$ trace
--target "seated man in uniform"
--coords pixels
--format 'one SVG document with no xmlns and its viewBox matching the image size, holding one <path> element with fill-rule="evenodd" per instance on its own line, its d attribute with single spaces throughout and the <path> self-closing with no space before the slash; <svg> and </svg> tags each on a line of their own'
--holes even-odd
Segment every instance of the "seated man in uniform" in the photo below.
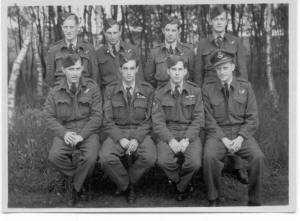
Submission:
<svg viewBox="0 0 300 221">
<path fill-rule="evenodd" d="M 121 53 L 120 58 L 120 66 L 121 80 L 114 82 L 107 86 L 104 96 L 104 131 L 108 134 L 108 138 L 104 142 L 100 152 L 100 160 L 103 170 L 118 187 L 116 194 L 127 193 L 127 200 L 129 204 L 134 203 L 136 199 L 136 195 L 135 191 L 137 183 L 144 173 L 153 166 L 156 160 L 156 147 L 150 136 L 151 124 L 151 118 L 150 118 L 153 93 L 153 89 L 150 84 L 136 79 L 136 75 L 138 71 L 139 60 L 134 50 L 130 50 Z M 127 169 L 122 161 L 123 157 L 127 158 Z"/>
<path fill-rule="evenodd" d="M 176 199 L 180 201 L 184 200 L 188 195 L 187 188 L 193 176 L 199 169 L 201 165 L 201 157 L 202 147 L 199 135 L 200 127 L 204 127 L 204 113 L 201 94 L 201 89 L 194 83 L 184 80 L 187 70 L 187 62 L 186 58 L 178 55 L 172 55 L 167 58 L 167 73 L 170 77 L 170 81 L 156 90 L 152 109 L 152 119 L 154 132 L 159 136 L 157 148 L 158 154 L 158 164 L 163 170 L 176 187 Z"/>
<path fill-rule="evenodd" d="M 233 74 L 235 68 L 234 59 L 234 54 L 228 51 L 220 51 L 215 52 L 212 57 L 211 62 L 214 66 L 219 80 L 208 82 L 203 88 L 203 99 L 205 110 L 205 127 L 207 131 L 207 135 L 204 150 L 203 166 L 204 172 L 204 179 L 207 187 L 209 204 L 211 206 L 216 206 L 220 198 L 220 178 L 223 165 L 221 161 L 227 153 L 235 153 L 248 161 L 249 185 L 248 194 L 249 196 L 248 205 L 261 205 L 261 196 L 263 165 L 264 156 L 253 136 L 258 126 L 258 114 L 255 96 L 250 83 L 246 80 L 242 78 L 236 78 Z"/>
<path fill-rule="evenodd" d="M 102 121 L 102 104 L 100 92 L 98 86 L 92 79 L 88 78 L 82 77 L 83 65 L 82 60 L 78 54 L 66 55 L 62 60 L 62 71 L 66 76 L 60 80 L 59 84 L 52 89 L 49 94 L 44 109 L 46 121 L 48 126 L 53 132 L 55 136 L 49 155 L 50 162 L 64 175 L 68 177 L 69 184 L 71 187 L 69 204 L 72 205 L 76 204 L 78 193 L 81 192 L 84 182 L 88 176 L 92 174 L 100 145 L 98 139 L 97 130 L 100 126 Z M 76 160 L 74 154 L 76 151 L 80 154 Z"/>
</svg>

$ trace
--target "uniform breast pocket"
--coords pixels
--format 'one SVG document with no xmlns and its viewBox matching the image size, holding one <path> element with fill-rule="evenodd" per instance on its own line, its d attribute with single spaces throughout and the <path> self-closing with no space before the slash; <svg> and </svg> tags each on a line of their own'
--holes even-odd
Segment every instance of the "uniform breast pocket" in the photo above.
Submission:
<svg viewBox="0 0 300 221">
<path fill-rule="evenodd" d="M 62 72 L 61 66 L 62 68 L 62 62 L 63 54 L 60 53 L 56 55 L 55 58 L 55 68 L 56 72 Z"/>
<path fill-rule="evenodd" d="M 101 80 L 105 81 L 103 82 L 106 83 L 110 83 L 116 80 L 118 80 L 118 75 L 115 70 L 115 65 L 109 58 L 105 57 L 105 58 L 98 59 L 98 65 L 101 76 Z"/>
<path fill-rule="evenodd" d="M 216 99 L 218 100 L 213 100 L 212 102 L 213 116 L 217 122 L 218 122 L 227 118 L 226 105 L 225 101 L 221 99 Z"/>
<path fill-rule="evenodd" d="M 202 52 L 202 58 L 205 63 L 206 65 L 206 63 L 210 63 L 210 59 L 213 51 L 215 50 L 213 49 L 204 49 Z"/>
<path fill-rule="evenodd" d="M 145 98 L 139 98 L 140 99 L 136 99 L 134 102 L 135 115 L 134 116 L 135 119 L 140 121 L 145 119 L 146 117 L 147 112 L 147 108 L 148 104 L 147 103 L 147 99 Z"/>
<path fill-rule="evenodd" d="M 155 76 L 157 80 L 159 80 L 164 81 L 169 79 L 169 76 L 167 74 L 167 70 L 166 59 L 163 57 L 158 58 L 155 62 L 156 67 L 156 71 Z"/>
<path fill-rule="evenodd" d="M 189 120 L 193 117 L 192 116 L 196 102 L 195 98 L 190 98 L 192 99 L 184 99 L 183 102 L 183 113 L 185 118 Z"/>
<path fill-rule="evenodd" d="M 176 111 L 174 107 L 175 105 L 174 101 L 170 100 L 164 100 L 166 101 L 162 101 L 162 107 L 163 109 L 167 120 L 173 120 L 177 117 L 176 115 Z"/>
<path fill-rule="evenodd" d="M 86 117 L 88 117 L 90 115 L 92 107 L 91 102 L 91 98 L 87 97 L 80 97 L 78 100 L 78 108 L 81 116 Z"/>
<path fill-rule="evenodd" d="M 56 104 L 57 116 L 58 118 L 64 121 L 64 120 L 68 120 L 70 117 L 72 113 L 71 101 L 68 99 L 61 99 L 57 100 Z"/>
<path fill-rule="evenodd" d="M 232 112 L 233 111 L 236 114 L 241 117 L 244 117 L 246 108 L 247 98 L 246 94 L 242 95 L 234 95 L 233 98 L 235 102 L 232 103 L 234 103 L 233 108 Z"/>
<path fill-rule="evenodd" d="M 113 115 L 113 119 L 117 119 L 116 120 L 128 117 L 127 115 L 126 117 L 126 107 L 124 101 L 116 100 L 112 100 L 112 107 Z"/>
</svg>

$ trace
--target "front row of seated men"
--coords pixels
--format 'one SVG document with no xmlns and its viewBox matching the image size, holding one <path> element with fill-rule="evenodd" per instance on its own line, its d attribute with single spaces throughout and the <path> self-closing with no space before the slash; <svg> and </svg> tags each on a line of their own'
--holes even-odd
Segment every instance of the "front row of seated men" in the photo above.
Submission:
<svg viewBox="0 0 300 221">
<path fill-rule="evenodd" d="M 235 67 L 233 60 L 233 55 L 225 51 L 218 51 L 213 55 L 211 60 L 215 67 L 219 81 L 213 81 L 205 85 L 202 90 L 195 84 L 185 80 L 187 73 L 187 63 L 184 57 L 177 55 L 170 55 L 167 59 L 167 73 L 170 78 L 168 83 L 161 85 L 155 92 L 149 83 L 136 80 L 139 65 L 137 57 L 133 51 L 129 50 L 121 54 L 120 69 L 121 80 L 107 85 L 103 98 L 103 104 L 98 85 L 92 80 L 81 76 L 83 66 L 80 57 L 76 54 L 68 55 L 63 58 L 62 65 L 62 70 L 66 77 L 61 80 L 59 85 L 52 88 L 45 105 L 45 113 L 48 126 L 54 132 L 55 136 L 49 155 L 49 159 L 58 170 L 67 177 L 72 186 L 71 196 L 69 201 L 70 205 L 74 205 L 82 191 L 84 183 L 92 174 L 99 152 L 99 157 L 102 169 L 117 186 L 116 194 L 126 193 L 128 203 L 134 203 L 136 199 L 136 192 L 137 183 L 146 171 L 158 163 L 176 189 L 176 199 L 180 201 L 187 197 L 190 182 L 194 174 L 203 166 L 203 174 L 210 206 L 216 206 L 220 199 L 220 178 L 223 165 L 222 160 L 227 153 L 235 153 L 248 161 L 249 183 L 249 196 L 248 205 L 261 206 L 261 193 L 264 156 L 253 136 L 258 124 L 258 117 L 255 96 L 250 83 L 245 80 L 236 78 L 233 74 Z M 204 127 L 206 131 L 206 139 L 203 151 L 199 134 Z M 101 126 L 101 136 L 106 136 L 101 147 L 99 141 L 99 130 Z M 74 159 L 73 154 L 74 150 L 79 151 L 80 155 L 78 160 Z M 156 136 L 151 137 L 153 131 Z"/>
</svg>

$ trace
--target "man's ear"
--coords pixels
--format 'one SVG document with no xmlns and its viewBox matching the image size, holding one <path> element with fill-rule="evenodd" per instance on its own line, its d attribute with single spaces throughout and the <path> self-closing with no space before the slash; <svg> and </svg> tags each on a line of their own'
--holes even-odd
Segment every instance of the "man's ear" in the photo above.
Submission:
<svg viewBox="0 0 300 221">
<path fill-rule="evenodd" d="M 170 69 L 168 67 L 167 72 L 167 73 L 170 77 Z"/>
</svg>

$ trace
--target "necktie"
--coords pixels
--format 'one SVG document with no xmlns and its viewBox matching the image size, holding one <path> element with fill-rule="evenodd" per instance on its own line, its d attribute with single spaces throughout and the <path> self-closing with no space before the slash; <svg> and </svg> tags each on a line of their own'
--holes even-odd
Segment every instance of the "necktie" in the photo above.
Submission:
<svg viewBox="0 0 300 221">
<path fill-rule="evenodd" d="M 173 54 L 174 53 L 171 45 L 168 50 L 169 52 L 169 54 Z"/>
<path fill-rule="evenodd" d="M 175 99 L 178 99 L 180 95 L 179 86 L 180 85 L 176 85 L 174 91 L 173 95 Z"/>
<path fill-rule="evenodd" d="M 229 88 L 227 83 L 224 83 L 224 94 L 227 102 L 228 102 L 229 96 Z"/>
<path fill-rule="evenodd" d="M 70 90 L 72 94 L 75 94 L 77 90 L 76 84 L 74 83 L 72 83 L 71 86 Z"/>
<path fill-rule="evenodd" d="M 68 49 L 70 53 L 73 53 L 74 51 L 72 42 L 70 45 L 69 43 L 69 48 Z"/>
<path fill-rule="evenodd" d="M 215 42 L 216 46 L 220 49 L 222 45 L 223 40 L 222 36 L 218 36 L 215 40 Z"/>
<path fill-rule="evenodd" d="M 128 105 L 130 105 L 131 104 L 132 96 L 130 92 L 130 91 L 132 87 L 127 87 L 126 90 L 126 94 Z"/>
<path fill-rule="evenodd" d="M 117 53 L 116 46 L 114 44 L 112 47 L 112 51 L 115 56 Z"/>
</svg>

